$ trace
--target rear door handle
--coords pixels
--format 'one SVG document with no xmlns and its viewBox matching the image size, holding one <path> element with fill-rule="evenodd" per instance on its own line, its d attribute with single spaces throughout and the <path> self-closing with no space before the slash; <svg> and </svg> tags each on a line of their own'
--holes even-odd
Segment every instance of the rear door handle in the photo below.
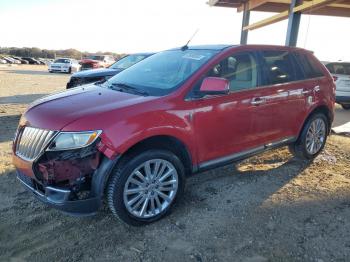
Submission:
<svg viewBox="0 0 350 262">
<path fill-rule="evenodd" d="M 259 97 L 255 98 L 253 98 L 251 102 L 251 104 L 255 106 L 265 103 L 265 99 L 263 99 Z"/>
</svg>

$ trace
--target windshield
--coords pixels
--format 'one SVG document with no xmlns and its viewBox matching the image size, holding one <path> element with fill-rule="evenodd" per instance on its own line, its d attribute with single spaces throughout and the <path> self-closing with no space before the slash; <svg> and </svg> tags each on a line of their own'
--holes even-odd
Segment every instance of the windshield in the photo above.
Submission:
<svg viewBox="0 0 350 262">
<path fill-rule="evenodd" d="M 93 55 L 91 56 L 87 56 L 86 59 L 96 60 L 103 61 L 104 57 L 104 56 Z"/>
<path fill-rule="evenodd" d="M 350 75 L 350 63 L 331 63 L 326 65 L 327 69 L 333 74 Z"/>
<path fill-rule="evenodd" d="M 117 61 L 117 62 L 110 66 L 110 68 L 115 69 L 121 69 L 123 70 L 130 67 L 131 66 L 137 63 L 147 57 L 147 55 L 129 55 L 125 57 L 124 57 L 121 59 Z"/>
<path fill-rule="evenodd" d="M 70 60 L 68 59 L 57 59 L 53 62 L 56 63 L 70 63 Z"/>
<path fill-rule="evenodd" d="M 105 82 L 104 86 L 111 88 L 116 85 L 120 84 L 127 85 L 139 90 L 146 92 L 150 95 L 157 96 L 165 95 L 170 93 L 177 88 L 211 58 L 219 51 L 215 50 L 194 50 L 188 49 L 184 51 L 180 50 L 171 50 L 158 53 L 148 58 L 125 70 Z"/>
</svg>

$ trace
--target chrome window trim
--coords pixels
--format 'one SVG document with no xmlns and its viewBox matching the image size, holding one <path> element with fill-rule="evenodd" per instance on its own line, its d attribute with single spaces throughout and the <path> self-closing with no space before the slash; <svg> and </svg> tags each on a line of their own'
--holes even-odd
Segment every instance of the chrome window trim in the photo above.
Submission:
<svg viewBox="0 0 350 262">
<path fill-rule="evenodd" d="M 207 95 L 203 97 L 199 98 L 191 97 L 185 98 L 184 101 L 192 101 L 205 100 L 219 97 L 226 96 L 237 93 L 263 89 L 279 87 L 291 84 L 296 84 L 302 82 L 313 80 L 321 80 L 327 76 L 323 76 L 321 77 L 313 78 L 301 80 L 297 80 L 284 83 L 282 83 L 271 85 L 264 85 L 251 88 L 233 91 L 229 91 L 227 94 L 213 95 Z"/>
</svg>

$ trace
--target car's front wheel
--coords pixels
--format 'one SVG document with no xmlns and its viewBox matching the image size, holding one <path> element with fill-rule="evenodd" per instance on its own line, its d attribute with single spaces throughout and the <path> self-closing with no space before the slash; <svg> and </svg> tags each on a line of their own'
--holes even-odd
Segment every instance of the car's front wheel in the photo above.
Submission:
<svg viewBox="0 0 350 262">
<path fill-rule="evenodd" d="M 290 151 L 296 156 L 300 158 L 309 160 L 314 158 L 321 152 L 325 145 L 327 139 L 328 133 L 328 121 L 326 116 L 322 113 L 318 113 L 311 116 L 305 124 L 297 141 L 289 146 Z"/>
<path fill-rule="evenodd" d="M 184 166 L 177 156 L 171 152 L 163 150 L 148 150 L 129 158 L 123 159 L 115 169 L 109 181 L 107 192 L 107 199 L 110 210 L 122 220 L 128 224 L 135 225 L 141 225 L 155 221 L 166 215 L 179 198 L 183 194 L 185 182 L 185 175 Z"/>
</svg>

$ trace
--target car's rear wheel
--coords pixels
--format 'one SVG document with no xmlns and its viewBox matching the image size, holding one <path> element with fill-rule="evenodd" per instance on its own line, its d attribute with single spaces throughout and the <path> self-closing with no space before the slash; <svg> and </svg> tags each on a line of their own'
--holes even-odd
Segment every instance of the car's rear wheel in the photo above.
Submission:
<svg viewBox="0 0 350 262">
<path fill-rule="evenodd" d="M 309 160 L 314 158 L 321 152 L 325 145 L 327 139 L 328 133 L 328 121 L 326 116 L 322 113 L 318 113 L 311 116 L 306 123 L 297 141 L 289 146 L 290 151 L 296 156 L 300 158 Z"/>
<path fill-rule="evenodd" d="M 350 109 L 350 104 L 343 104 L 341 105 L 343 109 L 348 110 Z"/>
<path fill-rule="evenodd" d="M 128 224 L 135 225 L 141 225 L 155 221 L 166 215 L 179 198 L 183 193 L 185 181 L 185 174 L 183 165 L 177 156 L 168 151 L 162 150 L 148 150 L 133 157 L 123 160 L 115 170 L 109 182 L 107 190 L 107 198 L 109 207 L 112 213 Z"/>
</svg>

